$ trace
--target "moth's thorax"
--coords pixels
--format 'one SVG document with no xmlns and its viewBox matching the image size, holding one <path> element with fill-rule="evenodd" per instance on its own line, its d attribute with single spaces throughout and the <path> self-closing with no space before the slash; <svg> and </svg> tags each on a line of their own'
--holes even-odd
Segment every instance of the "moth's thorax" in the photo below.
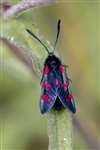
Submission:
<svg viewBox="0 0 100 150">
<path fill-rule="evenodd" d="M 59 69 L 59 67 L 61 64 L 61 60 L 57 57 L 54 55 L 49 55 L 45 61 L 44 65 L 48 65 L 48 67 L 52 70 Z"/>
</svg>

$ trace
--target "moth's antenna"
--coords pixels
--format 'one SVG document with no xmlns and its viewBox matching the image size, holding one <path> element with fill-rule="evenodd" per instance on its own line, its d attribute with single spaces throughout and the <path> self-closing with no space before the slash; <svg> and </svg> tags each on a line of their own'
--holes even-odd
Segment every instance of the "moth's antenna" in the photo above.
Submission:
<svg viewBox="0 0 100 150">
<path fill-rule="evenodd" d="M 45 49 L 48 53 L 49 55 L 49 50 L 48 49 L 42 41 L 32 32 L 28 29 L 25 30 L 30 34 L 30 35 L 36 39 L 43 45 Z"/>
<path fill-rule="evenodd" d="M 57 32 L 56 39 L 54 43 L 54 51 L 59 37 L 60 30 L 60 26 L 61 20 L 59 18 L 57 25 Z"/>
</svg>

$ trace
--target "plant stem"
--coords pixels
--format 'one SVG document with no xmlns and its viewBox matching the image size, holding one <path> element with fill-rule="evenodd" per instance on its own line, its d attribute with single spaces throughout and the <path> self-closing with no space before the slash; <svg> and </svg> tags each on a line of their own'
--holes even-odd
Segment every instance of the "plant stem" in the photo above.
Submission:
<svg viewBox="0 0 100 150">
<path fill-rule="evenodd" d="M 65 110 L 58 111 L 54 110 L 50 110 L 52 111 L 48 112 L 47 116 L 48 126 L 48 131 L 49 141 L 49 145 L 48 150 L 72 150 L 72 141 L 71 137 L 72 133 L 71 134 L 72 130 L 72 122 L 71 118 L 70 113 Z"/>
<path fill-rule="evenodd" d="M 55 0 L 51 1 L 53 0 L 23 0 L 18 3 L 12 6 L 3 13 L 4 19 L 6 19 L 16 16 L 14 15 L 18 15 L 26 10 L 30 9 L 31 8 L 36 8 L 37 7 L 38 8 L 42 6 L 46 6 L 52 4 L 52 3 L 56 3 L 56 1 Z"/>
</svg>

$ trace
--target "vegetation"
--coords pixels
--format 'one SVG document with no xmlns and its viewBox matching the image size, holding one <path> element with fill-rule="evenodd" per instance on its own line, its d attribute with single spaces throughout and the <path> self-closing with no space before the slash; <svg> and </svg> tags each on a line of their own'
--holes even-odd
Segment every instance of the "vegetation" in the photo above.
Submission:
<svg viewBox="0 0 100 150">
<path fill-rule="evenodd" d="M 59 124 L 59 141 L 62 137 L 66 143 L 63 145 L 63 150 L 69 150 L 73 147 L 74 150 L 89 150 L 91 149 L 96 150 L 100 149 L 98 144 L 100 123 L 99 116 L 100 112 L 99 97 L 99 73 L 98 69 L 99 59 L 99 38 L 98 34 L 99 28 L 99 1 L 78 1 L 68 2 L 67 0 L 64 2 L 49 1 L 46 3 L 42 0 L 42 6 L 39 0 L 37 4 L 32 5 L 24 9 L 20 9 L 16 12 L 12 13 L 11 9 L 16 6 L 21 6 L 23 1 L 11 0 L 11 1 L 3 2 L 0 6 L 1 14 L 0 18 L 1 22 L 0 41 L 0 104 L 0 145 L 2 150 L 14 149 L 23 150 L 33 149 L 36 150 L 47 150 L 48 144 L 48 136 L 49 134 L 51 150 L 55 150 L 55 144 L 58 140 L 52 142 L 50 135 L 52 135 L 55 140 L 54 134 L 57 123 Z M 39 106 L 40 92 L 40 85 L 41 72 L 43 65 L 43 63 L 47 55 L 42 46 L 37 41 L 32 39 L 28 34 L 25 29 L 28 28 L 38 35 L 47 46 L 52 50 L 52 44 L 55 38 L 56 32 L 56 23 L 59 18 L 62 20 L 61 27 L 61 33 L 57 47 L 57 54 L 59 54 L 64 61 L 64 63 L 69 65 L 68 72 L 69 76 L 72 80 L 72 90 L 76 101 L 77 113 L 72 118 L 69 112 L 60 113 L 61 116 L 57 115 L 52 112 L 44 116 L 40 114 Z M 68 139 L 70 142 L 66 144 L 68 129 L 72 132 L 72 139 Z M 51 120 L 55 121 L 55 115 L 58 122 L 54 122 L 54 127 L 50 122 Z M 58 149 L 62 150 L 60 144 Z M 74 124 L 72 129 L 71 122 Z M 34 9 L 34 5 L 38 8 Z M 47 128 L 49 133 L 47 136 Z"/>
</svg>

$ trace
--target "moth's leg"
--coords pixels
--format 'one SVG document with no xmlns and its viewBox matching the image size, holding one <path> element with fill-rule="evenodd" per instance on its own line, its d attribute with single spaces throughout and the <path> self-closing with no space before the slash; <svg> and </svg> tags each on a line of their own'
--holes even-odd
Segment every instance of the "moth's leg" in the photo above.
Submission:
<svg viewBox="0 0 100 150">
<path fill-rule="evenodd" d="M 63 64 L 61 65 L 65 68 L 68 68 L 70 66 Z"/>
<path fill-rule="evenodd" d="M 72 83 L 72 80 L 68 77 L 67 72 L 67 68 L 70 66 L 66 65 L 63 64 L 63 66 L 65 69 L 65 75 L 66 79 Z"/>
</svg>

